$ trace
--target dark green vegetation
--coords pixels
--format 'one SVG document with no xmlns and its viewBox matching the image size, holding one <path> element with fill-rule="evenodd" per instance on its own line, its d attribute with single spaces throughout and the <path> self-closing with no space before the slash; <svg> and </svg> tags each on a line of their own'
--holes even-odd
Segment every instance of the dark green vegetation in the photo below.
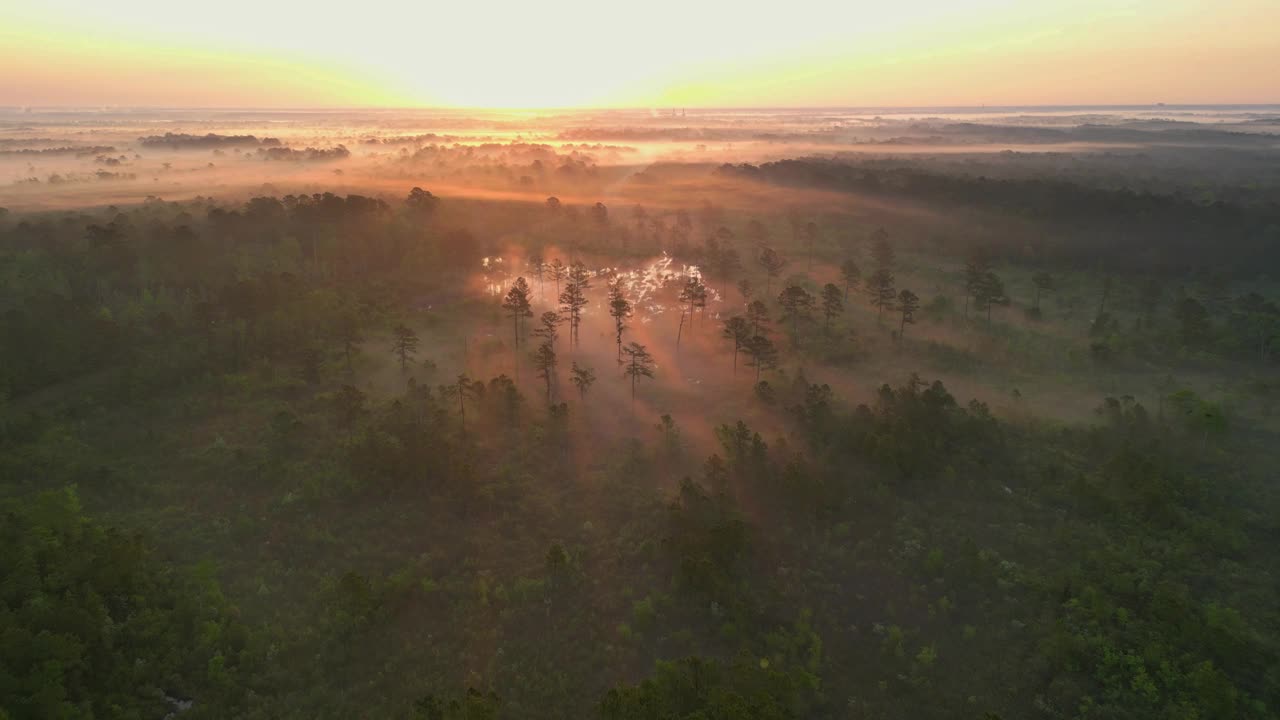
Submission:
<svg viewBox="0 0 1280 720">
<path fill-rule="evenodd" d="M 152 202 L 132 209 L 0 217 L 1 518 L 0 718 L 180 717 L 653 718 L 1270 718 L 1280 706 L 1280 611 L 1275 433 L 1269 413 L 1279 316 L 1268 284 L 1234 261 L 1189 272 L 1183 258 L 1140 273 L 1104 252 L 1084 271 L 1066 254 L 1021 252 L 1011 236 L 946 244 L 914 223 L 828 213 L 744 215 L 715 207 L 611 213 L 604 205 L 469 203 L 414 190 L 405 201 L 330 195 L 255 198 L 242 205 Z M 666 291 L 671 313 L 649 318 L 621 280 L 592 282 L 581 255 L 625 268 L 662 250 L 707 269 Z M 675 378 L 700 364 L 717 391 L 689 402 Z M 484 256 L 528 257 L 476 290 Z M 1084 395 L 1092 416 L 1057 411 L 1055 398 Z M 1162 225 L 1132 228 L 1146 246 L 1161 242 Z M 931 195 L 977 202 L 947 182 Z M 1160 212 L 1184 201 L 1144 201 Z M 1267 209 L 1238 209 L 1242 224 Z M 521 230 L 519 248 L 496 244 Z"/>
</svg>

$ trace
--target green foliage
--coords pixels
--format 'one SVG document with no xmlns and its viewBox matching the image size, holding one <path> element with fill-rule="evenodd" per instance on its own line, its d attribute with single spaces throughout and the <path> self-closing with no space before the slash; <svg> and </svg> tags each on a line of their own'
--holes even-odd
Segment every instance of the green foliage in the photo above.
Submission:
<svg viewBox="0 0 1280 720">
<path fill-rule="evenodd" d="M 3 593 L 0 622 L 0 699 L 6 716 L 14 719 L 64 717 L 162 717 L 179 701 L 194 701 L 194 717 L 225 717 L 241 706 L 253 677 L 251 635 L 222 594 L 209 567 L 191 571 L 166 566 L 155 559 L 153 549 L 141 537 L 98 525 L 83 515 L 75 492 L 69 489 L 7 504 L 0 516 L 0 537 L 6 550 L 0 557 L 0 587 Z"/>
<path fill-rule="evenodd" d="M 710 494 L 701 485 L 689 478 L 681 481 L 678 499 L 670 506 L 671 530 L 667 540 L 676 569 L 676 578 L 680 585 L 724 605 L 732 605 L 742 600 L 738 593 L 739 579 L 748 550 L 748 529 L 731 499 L 720 493 Z"/>
<path fill-rule="evenodd" d="M 635 686 L 624 686 L 611 689 L 600 704 L 599 715 L 603 720 L 653 720 L 661 717 L 676 720 L 782 720 L 801 717 L 805 704 L 804 684 L 796 678 L 762 663 L 743 658 L 728 666 L 696 657 L 678 661 L 658 663 L 654 676 Z"/>
</svg>

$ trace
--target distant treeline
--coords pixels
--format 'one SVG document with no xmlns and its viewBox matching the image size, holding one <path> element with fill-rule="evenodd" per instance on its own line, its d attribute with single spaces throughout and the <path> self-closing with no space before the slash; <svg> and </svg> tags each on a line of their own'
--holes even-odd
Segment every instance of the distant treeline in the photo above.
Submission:
<svg viewBox="0 0 1280 720">
<path fill-rule="evenodd" d="M 350 155 L 350 151 L 344 146 L 340 144 L 332 148 L 326 149 L 309 147 L 302 150 L 286 147 L 259 148 L 257 152 L 258 156 L 265 160 L 286 161 L 325 161 L 347 159 Z"/>
<path fill-rule="evenodd" d="M 71 155 L 84 156 L 114 153 L 117 149 L 112 146 L 63 146 L 50 148 L 32 149 L 0 150 L 0 156 L 60 155 Z"/>
<path fill-rule="evenodd" d="M 1097 188 L 1055 179 L 993 179 L 982 176 L 949 175 L 912 168 L 859 166 L 839 161 L 816 158 L 777 161 L 760 165 L 723 165 L 717 173 L 791 187 L 811 187 L 907 199 L 934 206 L 940 205 L 991 212 L 1046 225 L 1049 232 L 1032 237 L 984 237 L 983 243 L 1020 250 L 1028 245 L 1043 257 L 1082 266 L 1103 265 L 1113 269 L 1132 271 L 1192 272 L 1207 265 L 1239 275 L 1254 275 L 1280 265 L 1280 202 L 1249 206 L 1226 202 L 1201 203 L 1182 196 Z"/>
<path fill-rule="evenodd" d="M 175 149 L 184 148 L 213 148 L 227 146 L 234 146 L 253 145 L 265 147 L 281 146 L 281 141 L 277 138 L 267 137 L 259 138 L 253 135 L 224 135 L 209 133 L 203 136 L 183 133 L 166 133 L 162 135 L 154 135 L 139 138 L 139 142 L 144 146 L 153 147 L 166 147 Z"/>
</svg>

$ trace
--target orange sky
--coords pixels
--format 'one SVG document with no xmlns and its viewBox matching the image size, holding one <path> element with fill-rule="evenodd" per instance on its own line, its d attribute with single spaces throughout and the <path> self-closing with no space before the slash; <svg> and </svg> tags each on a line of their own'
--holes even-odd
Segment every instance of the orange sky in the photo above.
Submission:
<svg viewBox="0 0 1280 720">
<path fill-rule="evenodd" d="M 943 0 L 756 3 L 657 0 L 610 9 L 595 0 L 561 0 L 503 5 L 366 0 L 334 12 L 316 4 L 235 0 L 199 5 L 168 0 L 44 0 L 0 2 L 0 105 L 271 107 L 365 106 L 610 107 L 961 105 L 1180 103 L 1280 103 L 1280 0 Z"/>
</svg>

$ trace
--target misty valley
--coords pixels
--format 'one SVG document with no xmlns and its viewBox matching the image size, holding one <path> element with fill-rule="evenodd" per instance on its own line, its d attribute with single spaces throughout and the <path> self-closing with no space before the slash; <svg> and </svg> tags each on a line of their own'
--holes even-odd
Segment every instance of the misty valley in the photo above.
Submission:
<svg viewBox="0 0 1280 720">
<path fill-rule="evenodd" d="M 1263 105 L 1029 108 L 579 111 L 0 110 L 0 718 L 324 718 L 697 720 L 835 718 L 1274 718 L 1280 705 L 1280 416 L 1280 108 Z"/>
</svg>

